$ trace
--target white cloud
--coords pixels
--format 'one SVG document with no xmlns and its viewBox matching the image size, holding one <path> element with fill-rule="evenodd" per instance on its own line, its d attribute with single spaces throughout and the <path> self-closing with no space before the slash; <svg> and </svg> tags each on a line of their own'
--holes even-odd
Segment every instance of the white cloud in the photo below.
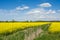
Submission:
<svg viewBox="0 0 60 40">
<path fill-rule="evenodd" d="M 36 8 L 31 10 L 26 14 L 45 14 L 46 10 L 45 10 L 42 8 Z"/>
<path fill-rule="evenodd" d="M 23 18 L 23 15 L 25 16 L 25 14 L 23 14 L 24 12 L 23 11 L 27 10 L 28 9 L 30 8 L 28 6 L 23 6 L 23 7 L 21 7 L 19 6 L 13 9 L 10 10 L 6 10 L 6 9 L 0 9 L 0 22 L 1 20 L 3 21 L 3 20 L 12 20 L 13 19 L 17 20 L 18 19 L 22 20 L 26 18 Z M 23 13 L 22 12 L 23 12 Z M 23 19 L 22 19 L 23 18 Z"/>
<path fill-rule="evenodd" d="M 19 6 L 15 8 L 17 9 L 15 10 L 25 10 L 30 8 L 27 6 L 21 6 L 23 7 Z"/>
<path fill-rule="evenodd" d="M 15 8 L 10 10 L 0 9 L 0 20 L 12 20 L 13 19 L 18 20 L 22 20 L 20 21 L 25 20 L 60 20 L 59 16 L 60 17 L 59 13 L 60 15 L 60 10 L 56 11 L 56 10 L 49 9 L 47 10 L 43 8 L 36 8 L 28 10 L 30 11 L 25 11 L 25 12 L 23 11 L 29 9 L 29 8 L 30 7 L 26 6 L 21 7 L 19 6 Z"/>
<path fill-rule="evenodd" d="M 53 14 L 57 12 L 54 10 L 50 10 L 52 9 L 47 10 L 43 8 L 38 8 L 30 10 L 27 14 Z"/>
<path fill-rule="evenodd" d="M 7 15 L 16 15 L 21 13 L 21 9 L 22 11 L 30 8 L 27 6 L 19 7 L 21 6 L 19 6 L 15 8 L 10 10 L 2 9 L 0 9 L 0 12 L 3 16 L 4 14 Z"/>
<path fill-rule="evenodd" d="M 53 14 L 57 12 L 54 10 L 49 10 L 45 13 L 49 14 Z"/>
<path fill-rule="evenodd" d="M 45 7 L 49 7 L 53 6 L 49 3 L 43 3 L 38 6 Z"/>
<path fill-rule="evenodd" d="M 34 9 L 33 9 L 26 13 L 29 15 L 29 16 L 31 20 L 58 20 L 57 17 L 58 19 L 60 15 L 57 14 L 57 11 L 51 9 L 47 10 L 43 8 L 36 8 Z"/>
</svg>

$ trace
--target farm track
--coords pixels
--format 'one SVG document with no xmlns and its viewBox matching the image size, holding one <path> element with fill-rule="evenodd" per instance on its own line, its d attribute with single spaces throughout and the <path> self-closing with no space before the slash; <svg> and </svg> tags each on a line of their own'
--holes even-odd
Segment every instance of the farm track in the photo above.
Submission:
<svg viewBox="0 0 60 40">
<path fill-rule="evenodd" d="M 34 40 L 34 38 L 38 37 L 38 36 L 42 31 L 43 33 L 42 29 L 38 29 L 34 32 L 30 31 L 32 33 L 29 33 L 29 37 L 26 33 L 25 35 L 25 39 L 23 40 Z"/>
<path fill-rule="evenodd" d="M 44 33 L 44 31 L 41 27 L 37 27 L 35 31 L 33 30 L 35 29 L 31 28 L 27 30 L 25 30 L 25 39 L 23 40 L 33 40 L 39 36 L 43 31 Z M 43 28 L 48 29 L 48 27 L 51 25 L 49 24 L 48 24 Z M 47 31 L 47 30 L 46 29 L 46 31 Z M 28 34 L 28 35 L 27 36 L 27 34 Z"/>
</svg>

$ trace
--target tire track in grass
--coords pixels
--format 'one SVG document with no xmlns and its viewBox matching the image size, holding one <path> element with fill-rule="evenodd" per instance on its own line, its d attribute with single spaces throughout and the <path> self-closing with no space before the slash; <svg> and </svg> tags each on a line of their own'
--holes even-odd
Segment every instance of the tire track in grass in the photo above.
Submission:
<svg viewBox="0 0 60 40">
<path fill-rule="evenodd" d="M 43 26 L 44 27 L 43 29 L 39 27 L 36 29 L 36 31 L 33 30 L 33 28 L 30 28 L 29 31 L 28 30 L 25 30 L 25 39 L 24 40 L 33 40 L 40 35 L 38 35 L 45 31 L 45 30 L 48 31 L 48 28 L 49 28 L 50 24 L 45 25 L 45 27 Z M 29 33 L 29 34 L 28 33 Z M 28 34 L 28 35 L 27 34 Z"/>
<path fill-rule="evenodd" d="M 38 29 L 34 32 L 30 31 L 31 33 L 28 34 L 30 35 L 25 34 L 25 39 L 23 40 L 32 40 L 36 37 L 42 32 L 43 32 L 42 29 Z M 32 29 L 31 28 L 31 30 L 32 30 Z"/>
</svg>

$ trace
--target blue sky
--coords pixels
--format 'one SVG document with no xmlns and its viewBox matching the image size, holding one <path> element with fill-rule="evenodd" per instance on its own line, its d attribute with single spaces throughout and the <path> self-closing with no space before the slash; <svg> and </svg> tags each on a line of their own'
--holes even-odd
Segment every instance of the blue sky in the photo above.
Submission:
<svg viewBox="0 0 60 40">
<path fill-rule="evenodd" d="M 17 21 L 21 21 L 30 20 L 60 20 L 60 0 L 0 0 L 0 21 L 13 20 L 13 19 Z"/>
</svg>

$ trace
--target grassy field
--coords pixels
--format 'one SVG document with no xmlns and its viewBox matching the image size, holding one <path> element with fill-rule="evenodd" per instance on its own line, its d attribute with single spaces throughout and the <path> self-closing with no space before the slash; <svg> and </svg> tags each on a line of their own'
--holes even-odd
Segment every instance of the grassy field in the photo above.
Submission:
<svg viewBox="0 0 60 40">
<path fill-rule="evenodd" d="M 60 40 L 60 22 L 1 22 L 0 25 L 0 40 Z"/>
</svg>

